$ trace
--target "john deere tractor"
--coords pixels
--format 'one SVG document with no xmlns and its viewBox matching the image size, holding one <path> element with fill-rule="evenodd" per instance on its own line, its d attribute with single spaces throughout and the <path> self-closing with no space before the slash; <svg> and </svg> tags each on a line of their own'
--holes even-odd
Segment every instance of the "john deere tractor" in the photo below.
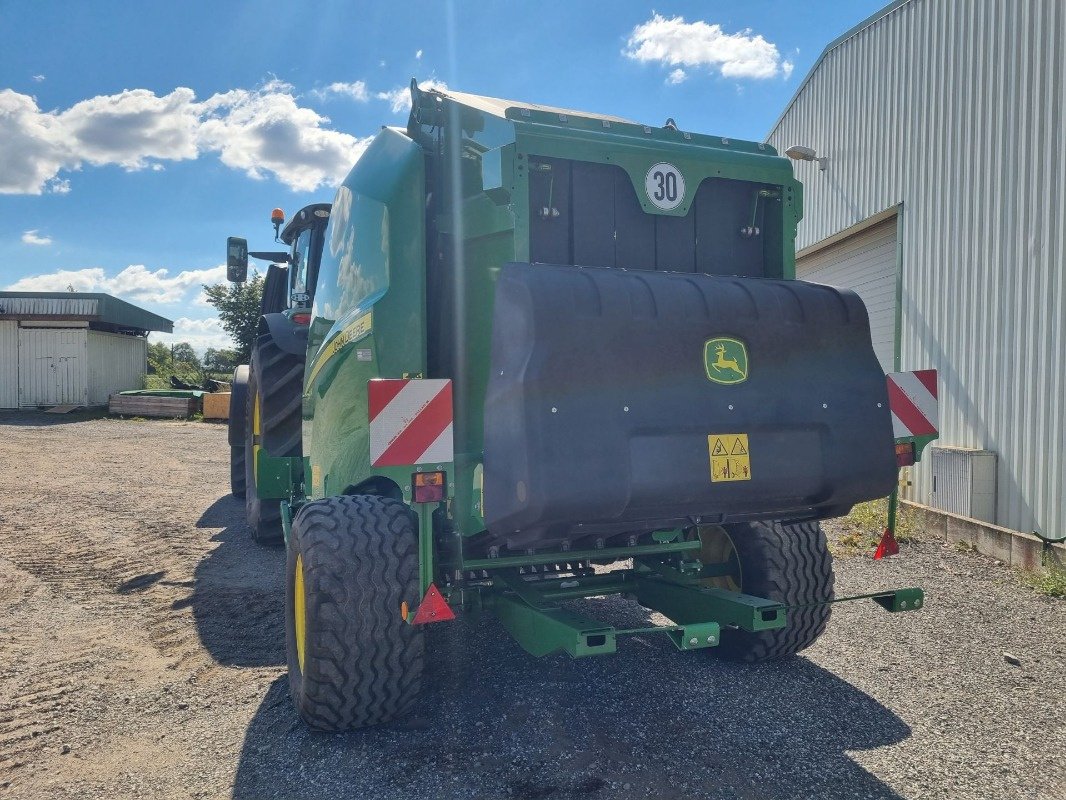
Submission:
<svg viewBox="0 0 1066 800">
<path fill-rule="evenodd" d="M 416 704 L 427 651 L 425 625 L 489 613 L 533 656 L 610 654 L 627 634 L 660 632 L 682 651 L 698 650 L 746 662 L 791 656 L 823 633 L 834 599 L 831 557 L 818 522 L 893 491 L 898 473 L 885 378 L 872 349 L 867 310 L 854 292 L 794 280 L 794 239 L 803 199 L 789 162 L 766 145 L 562 109 L 446 91 L 421 91 L 414 82 L 407 128 L 383 128 L 340 186 L 333 203 L 305 208 L 280 237 L 292 250 L 266 256 L 287 265 L 281 307 L 266 307 L 246 383 L 247 413 L 232 428 L 234 470 L 244 460 L 249 528 L 260 542 L 283 536 L 287 554 L 287 646 L 292 698 L 301 716 L 315 729 L 344 730 L 389 721 Z M 567 600 L 622 593 L 673 621 L 632 630 L 592 620 Z M 921 607 L 922 591 L 904 588 L 868 594 L 891 612 Z M 232 262 L 237 279 L 246 265 L 238 239 Z"/>
</svg>

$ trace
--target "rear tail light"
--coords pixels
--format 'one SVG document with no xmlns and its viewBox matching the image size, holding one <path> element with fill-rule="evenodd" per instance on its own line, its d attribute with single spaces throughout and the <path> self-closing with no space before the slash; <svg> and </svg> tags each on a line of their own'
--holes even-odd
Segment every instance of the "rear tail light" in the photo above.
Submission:
<svg viewBox="0 0 1066 800">
<path fill-rule="evenodd" d="M 445 481 L 445 472 L 426 472 L 424 473 L 417 473 L 413 475 L 414 495 L 414 503 L 428 503 L 439 502 L 444 499 Z"/>
<path fill-rule="evenodd" d="M 295 324 L 302 325 L 307 325 L 310 323 L 312 315 L 309 313 L 297 313 L 292 315 L 292 319 Z"/>
<path fill-rule="evenodd" d="M 896 459 L 898 467 L 910 466 L 915 464 L 915 447 L 914 442 L 904 442 L 895 444 Z"/>
</svg>

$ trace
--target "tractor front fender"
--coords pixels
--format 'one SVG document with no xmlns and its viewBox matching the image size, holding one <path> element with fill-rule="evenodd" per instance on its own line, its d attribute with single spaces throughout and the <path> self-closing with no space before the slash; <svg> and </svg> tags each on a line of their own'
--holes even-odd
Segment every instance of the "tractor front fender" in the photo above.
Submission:
<svg viewBox="0 0 1066 800">
<path fill-rule="evenodd" d="M 277 346 L 286 353 L 302 357 L 306 355 L 308 332 L 308 326 L 296 324 L 286 315 L 282 313 L 271 313 L 262 315 L 259 324 L 259 335 L 269 334 Z"/>
</svg>

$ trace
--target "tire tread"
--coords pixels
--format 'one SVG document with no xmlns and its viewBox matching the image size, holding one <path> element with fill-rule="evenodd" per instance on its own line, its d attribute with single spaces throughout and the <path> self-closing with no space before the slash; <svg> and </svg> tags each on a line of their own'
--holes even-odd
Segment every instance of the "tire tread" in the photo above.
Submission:
<svg viewBox="0 0 1066 800">
<path fill-rule="evenodd" d="M 373 496 L 343 496 L 314 501 L 304 506 L 294 519 L 289 559 L 288 637 L 290 690 L 298 712 L 311 728 L 329 731 L 344 731 L 388 722 L 408 712 L 419 694 L 424 661 L 423 631 L 400 618 L 400 603 L 417 601 L 418 589 L 417 534 L 410 509 L 399 501 Z M 296 556 L 302 554 L 306 597 L 307 633 L 305 660 L 306 672 L 301 673 L 295 646 L 292 594 Z"/>
</svg>

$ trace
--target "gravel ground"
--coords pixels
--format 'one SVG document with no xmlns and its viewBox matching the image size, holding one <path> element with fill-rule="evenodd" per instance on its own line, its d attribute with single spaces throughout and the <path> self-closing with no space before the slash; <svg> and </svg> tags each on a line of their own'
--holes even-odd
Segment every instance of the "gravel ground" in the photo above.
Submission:
<svg viewBox="0 0 1066 800">
<path fill-rule="evenodd" d="M 432 661 L 420 715 L 390 727 L 344 736 L 312 734 L 301 726 L 289 703 L 283 666 L 282 551 L 254 547 L 244 531 L 241 505 L 228 496 L 225 430 L 205 423 L 112 421 L 8 413 L 0 422 L 0 580 L 0 796 L 26 798 L 508 798 L 1066 798 L 1066 606 L 1020 586 L 1013 572 L 981 556 L 920 539 L 888 562 L 853 556 L 836 563 L 838 595 L 915 584 L 927 591 L 926 609 L 890 616 L 869 602 L 837 606 L 826 634 L 800 658 L 752 667 L 720 663 L 706 653 L 677 653 L 664 636 L 629 637 L 614 656 L 581 660 L 527 657 L 490 618 L 431 628 Z M 640 627 L 648 614 L 627 600 L 588 600 L 624 627 Z"/>
</svg>

